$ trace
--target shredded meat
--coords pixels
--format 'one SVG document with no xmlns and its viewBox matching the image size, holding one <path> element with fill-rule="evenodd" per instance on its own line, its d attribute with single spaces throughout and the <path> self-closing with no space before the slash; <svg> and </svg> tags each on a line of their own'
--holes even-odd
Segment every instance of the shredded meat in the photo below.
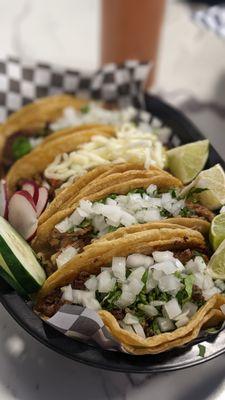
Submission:
<svg viewBox="0 0 225 400">
<path fill-rule="evenodd" d="M 85 286 L 84 284 L 88 279 L 90 277 L 90 273 L 86 271 L 81 271 L 79 275 L 72 283 L 72 288 L 75 289 L 83 290 L 87 288 Z"/>
<path fill-rule="evenodd" d="M 82 228 L 74 232 L 68 232 L 60 233 L 57 229 L 53 229 L 52 236 L 49 241 L 51 246 L 55 248 L 64 248 L 70 245 L 75 246 L 73 247 L 79 248 L 80 252 L 82 250 L 84 246 L 91 242 L 92 238 L 90 234 L 92 231 L 92 226 L 87 226 L 89 227 Z"/>
<path fill-rule="evenodd" d="M 200 204 L 189 202 L 187 202 L 187 207 L 195 212 L 195 214 L 201 218 L 202 218 L 210 222 L 211 222 L 215 215 L 215 214 L 204 206 Z"/>
<path fill-rule="evenodd" d="M 204 298 L 202 294 L 202 290 L 196 285 L 193 285 L 192 290 L 192 299 L 194 302 L 203 303 L 205 302 Z"/>
<path fill-rule="evenodd" d="M 55 289 L 55 290 L 51 292 L 51 293 L 38 303 L 38 304 L 35 308 L 36 311 L 46 316 L 47 317 L 52 317 L 59 309 L 64 303 L 64 302 L 61 297 L 62 297 L 62 294 L 60 289 Z"/>
<path fill-rule="evenodd" d="M 125 316 L 125 314 L 126 314 L 124 310 L 120 309 L 115 309 L 111 311 L 111 315 L 112 313 L 114 317 L 118 320 L 122 320 Z"/>
<path fill-rule="evenodd" d="M 186 250 L 178 251 L 174 252 L 174 257 L 178 259 L 183 263 L 181 264 L 186 264 L 188 261 L 192 259 L 196 256 L 197 250 L 189 249 L 184 249 Z M 206 254 L 202 254 L 200 249 L 199 251 L 203 257 L 206 263 L 207 261 L 208 263 L 208 256 Z"/>
<path fill-rule="evenodd" d="M 13 146 L 14 142 L 17 138 L 30 137 L 39 137 L 48 135 L 51 131 L 49 127 L 49 123 L 47 121 L 42 127 L 32 126 L 20 131 L 15 132 L 11 135 L 9 136 L 5 142 L 2 154 L 3 154 L 2 164 L 3 164 L 5 171 L 7 171 L 10 166 L 15 162 L 15 158 L 13 152 Z"/>
</svg>

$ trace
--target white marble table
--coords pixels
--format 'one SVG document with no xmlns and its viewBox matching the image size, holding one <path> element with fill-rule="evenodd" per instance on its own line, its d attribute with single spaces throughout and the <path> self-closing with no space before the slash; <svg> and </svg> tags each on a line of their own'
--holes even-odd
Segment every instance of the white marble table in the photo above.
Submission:
<svg viewBox="0 0 225 400">
<path fill-rule="evenodd" d="M 181 371 L 154 375 L 133 375 L 104 371 L 76 363 L 57 354 L 38 342 L 23 330 L 7 313 L 1 306 L 0 311 L 0 400 L 51 400 L 49 399 L 60 400 L 67 398 L 85 400 L 106 400 L 111 399 L 147 400 L 151 399 L 162 400 L 188 400 L 192 399 L 205 400 L 224 400 L 225 386 L 225 376 L 224 371 L 225 355 L 202 365 Z"/>
</svg>

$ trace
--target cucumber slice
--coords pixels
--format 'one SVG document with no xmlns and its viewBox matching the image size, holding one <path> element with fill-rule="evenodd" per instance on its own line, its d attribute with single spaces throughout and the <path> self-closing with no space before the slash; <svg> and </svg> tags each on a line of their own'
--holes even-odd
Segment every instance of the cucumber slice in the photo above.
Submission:
<svg viewBox="0 0 225 400">
<path fill-rule="evenodd" d="M 32 293 L 38 290 L 43 284 L 46 278 L 45 272 L 41 266 L 36 258 L 34 253 L 31 248 L 28 244 L 11 226 L 4 218 L 0 217 L 0 252 L 4 260 L 15 279 L 22 287 L 27 293 Z"/>
<path fill-rule="evenodd" d="M 28 297 L 27 294 L 17 281 L 15 279 L 8 267 L 3 258 L 1 254 L 0 255 L 0 276 L 19 294 L 23 297 L 26 298 Z"/>
</svg>

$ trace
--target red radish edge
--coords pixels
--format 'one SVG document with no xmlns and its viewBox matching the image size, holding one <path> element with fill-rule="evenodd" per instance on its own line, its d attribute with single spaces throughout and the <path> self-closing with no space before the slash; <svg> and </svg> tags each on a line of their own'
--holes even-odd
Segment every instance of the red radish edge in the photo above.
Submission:
<svg viewBox="0 0 225 400">
<path fill-rule="evenodd" d="M 39 195 L 39 188 L 36 182 L 31 180 L 27 180 L 23 182 L 22 186 L 22 190 L 27 191 L 32 197 L 34 201 L 35 205 L 37 204 Z"/>
<path fill-rule="evenodd" d="M 8 195 L 7 184 L 5 179 L 1 179 L 0 184 L 0 204 L 1 202 L 0 209 L 0 215 L 6 219 L 8 218 Z"/>
<path fill-rule="evenodd" d="M 30 241 L 34 236 L 37 229 L 37 225 L 38 223 L 36 209 L 32 196 L 25 190 L 21 190 L 14 193 L 9 202 L 8 209 L 8 218 L 11 225 L 23 236 L 25 240 Z"/>
<path fill-rule="evenodd" d="M 38 200 L 36 206 L 37 216 L 39 217 L 40 215 L 44 210 L 47 204 L 48 200 L 48 191 L 46 187 L 40 187 L 39 189 L 39 193 Z"/>
</svg>

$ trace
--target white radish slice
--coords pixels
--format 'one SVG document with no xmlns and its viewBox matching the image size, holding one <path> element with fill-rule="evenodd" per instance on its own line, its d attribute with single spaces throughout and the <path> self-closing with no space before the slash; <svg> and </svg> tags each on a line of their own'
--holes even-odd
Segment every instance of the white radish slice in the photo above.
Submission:
<svg viewBox="0 0 225 400">
<path fill-rule="evenodd" d="M 39 217 L 40 215 L 44 210 L 47 204 L 48 198 L 48 191 L 46 187 L 41 187 L 37 190 L 39 191 L 38 200 L 36 204 L 36 206 L 37 216 Z"/>
<path fill-rule="evenodd" d="M 36 210 L 34 202 L 32 196 L 26 191 L 22 190 L 16 192 L 11 198 L 8 205 L 8 219 L 10 223 L 15 229 L 19 233 L 22 235 L 25 240 L 31 240 L 34 236 L 37 229 L 38 222 Z"/>
<path fill-rule="evenodd" d="M 35 205 L 36 205 L 38 200 L 39 194 L 39 188 L 35 181 L 28 180 L 23 182 L 22 189 L 23 190 L 27 191 L 32 197 L 34 201 Z"/>
<path fill-rule="evenodd" d="M 6 220 L 8 216 L 8 203 L 7 186 L 6 182 L 3 178 L 0 182 L 0 216 L 4 217 Z"/>
</svg>

